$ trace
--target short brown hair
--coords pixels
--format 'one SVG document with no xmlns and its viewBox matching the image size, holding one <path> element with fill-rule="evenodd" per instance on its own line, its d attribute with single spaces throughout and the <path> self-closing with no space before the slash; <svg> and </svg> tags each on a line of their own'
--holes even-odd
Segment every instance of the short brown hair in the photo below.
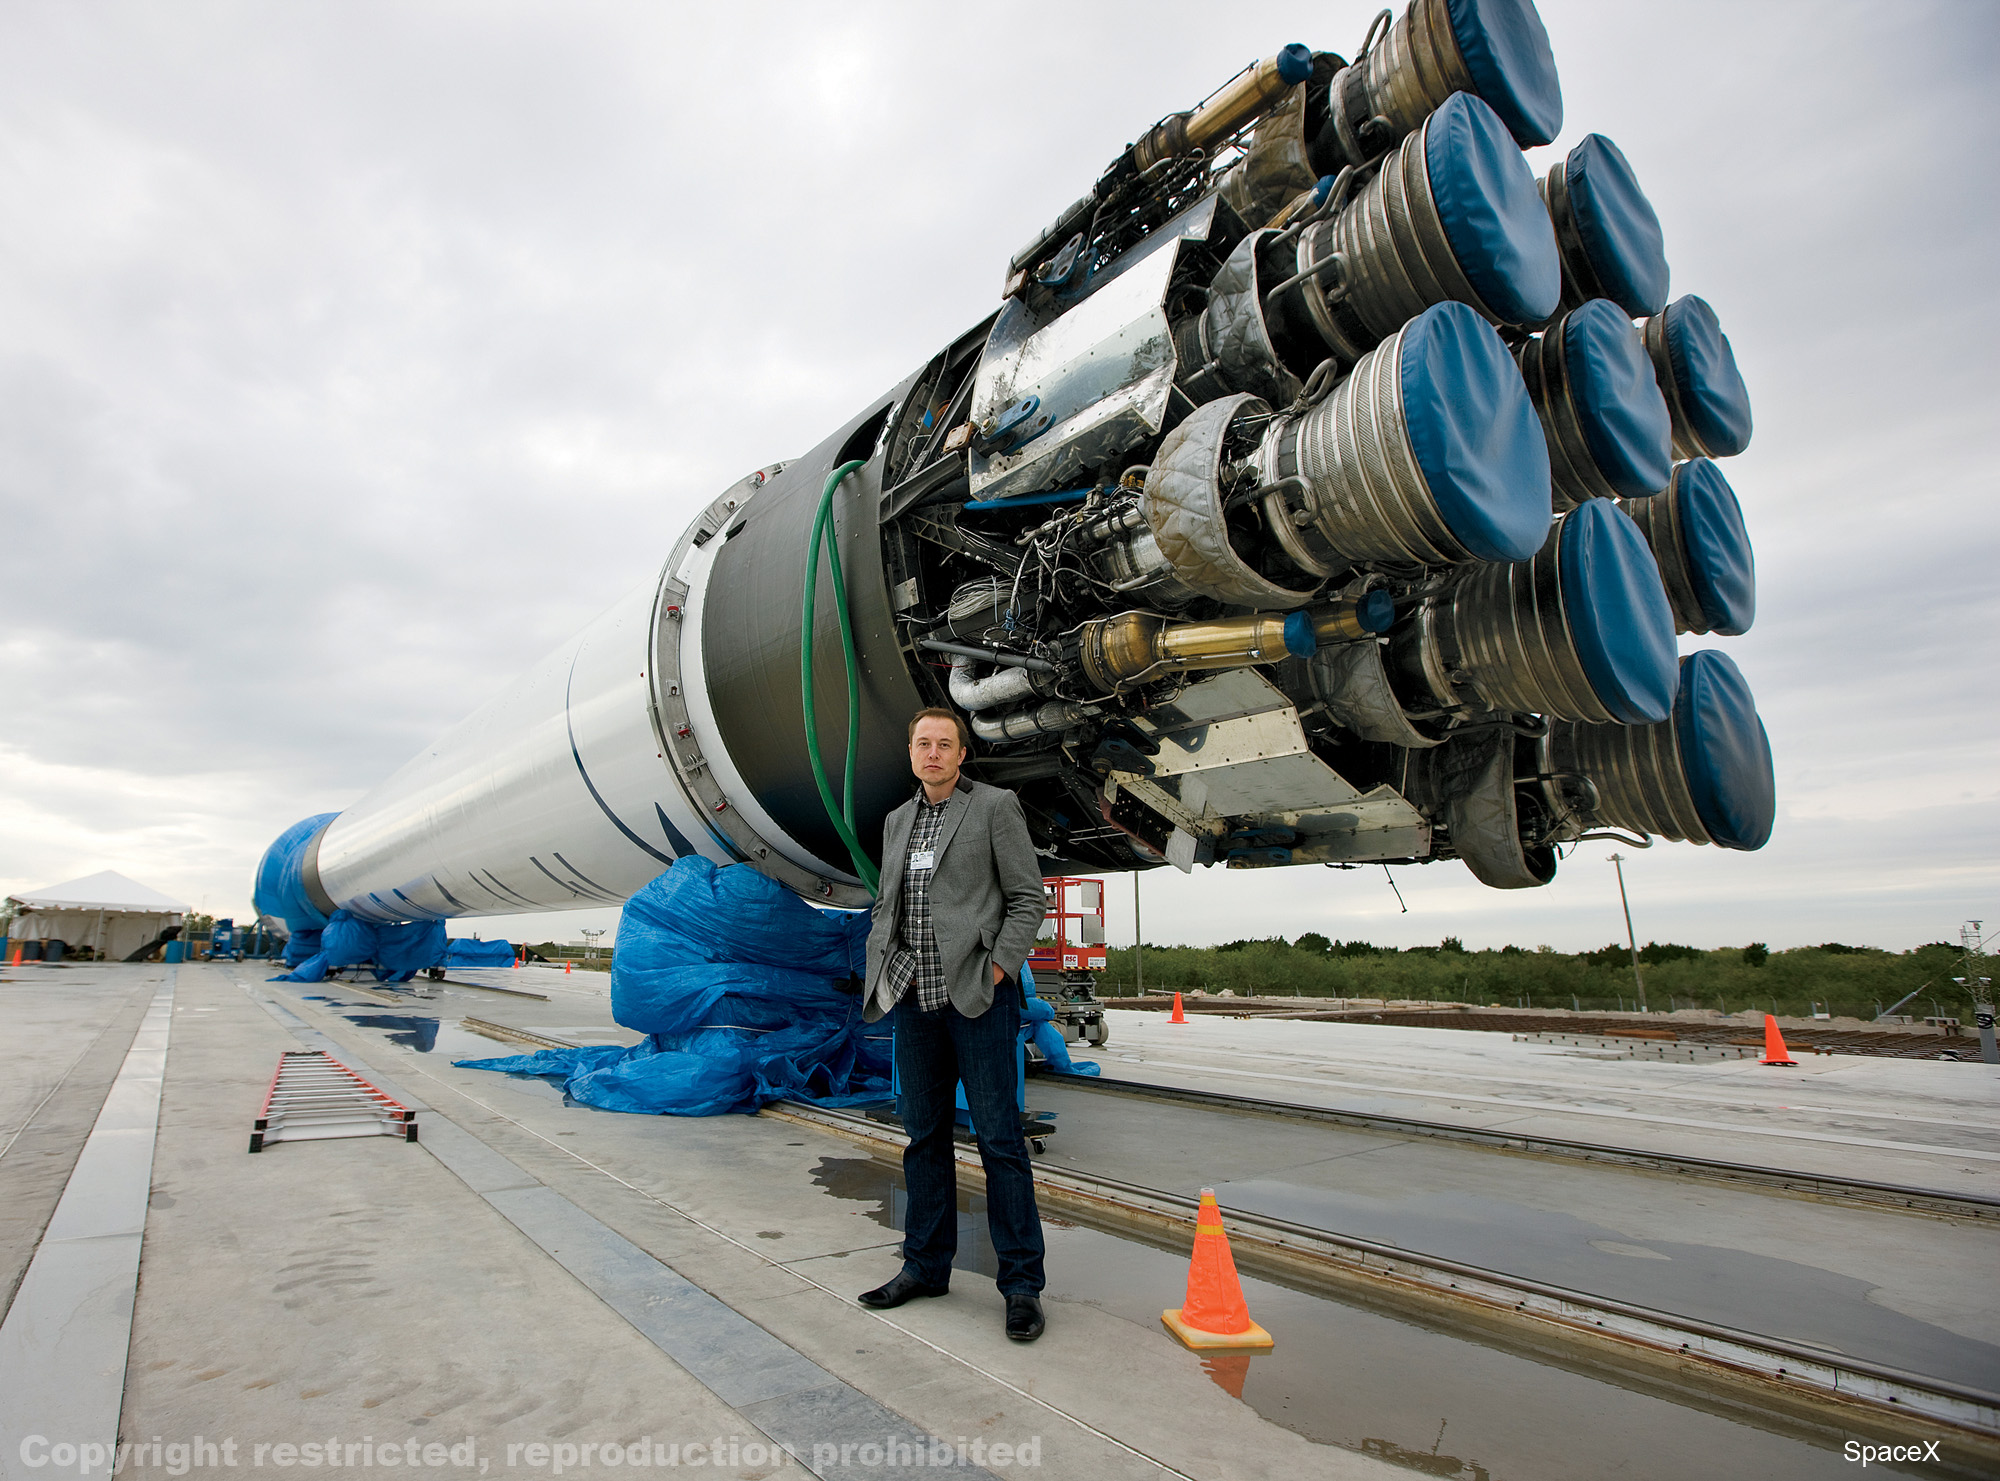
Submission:
<svg viewBox="0 0 2000 1481">
<path fill-rule="evenodd" d="M 939 707 L 927 707 L 916 712 L 909 721 L 907 738 L 913 743 L 915 730 L 920 722 L 928 718 L 946 719 L 952 722 L 956 728 L 962 749 L 970 751 L 972 744 L 972 737 L 965 719 L 955 710 Z"/>
</svg>

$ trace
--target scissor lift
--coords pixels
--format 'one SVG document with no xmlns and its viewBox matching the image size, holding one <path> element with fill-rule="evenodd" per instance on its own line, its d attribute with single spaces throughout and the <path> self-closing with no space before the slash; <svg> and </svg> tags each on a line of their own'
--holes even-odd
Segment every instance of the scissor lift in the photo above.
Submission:
<svg viewBox="0 0 2000 1481">
<path fill-rule="evenodd" d="M 1059 876 L 1044 879 L 1047 907 L 1044 930 L 1050 932 L 1050 939 L 1038 939 L 1028 959 L 1040 994 L 1054 1009 L 1054 1022 L 1067 1041 L 1104 1045 L 1109 1041 L 1103 1003 L 1094 992 L 1098 976 L 1107 969 L 1107 953 L 1104 920 L 1104 885 L 1102 880 Z"/>
</svg>

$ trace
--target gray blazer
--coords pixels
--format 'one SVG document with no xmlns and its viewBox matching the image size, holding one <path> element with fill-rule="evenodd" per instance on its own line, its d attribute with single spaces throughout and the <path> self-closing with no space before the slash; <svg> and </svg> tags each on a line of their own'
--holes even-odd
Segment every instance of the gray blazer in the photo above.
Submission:
<svg viewBox="0 0 2000 1481">
<path fill-rule="evenodd" d="M 993 1003 L 992 964 L 1016 980 L 1045 917 L 1046 906 L 1040 866 L 1018 799 L 1010 792 L 964 778 L 949 801 L 936 846 L 937 858 L 930 891 L 931 913 L 952 1006 L 968 1018 L 982 1015 Z M 916 818 L 917 800 L 914 796 L 885 819 L 879 896 L 873 908 L 864 995 L 864 1019 L 876 1022 L 890 1009 L 887 966 L 898 931 L 908 841 Z"/>
</svg>

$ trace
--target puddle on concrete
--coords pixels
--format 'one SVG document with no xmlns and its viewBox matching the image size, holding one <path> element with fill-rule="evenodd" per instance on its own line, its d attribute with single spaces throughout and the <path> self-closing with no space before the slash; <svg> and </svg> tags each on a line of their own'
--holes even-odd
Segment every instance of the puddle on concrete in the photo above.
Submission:
<svg viewBox="0 0 2000 1481">
<path fill-rule="evenodd" d="M 1339 1302 L 1251 1276 L 1242 1280 L 1251 1314 L 1278 1339 L 1270 1354 L 1182 1354 L 1160 1326 L 1160 1312 L 1183 1303 L 1188 1254 L 1044 1216 L 1051 1323 L 1061 1322 L 1063 1306 L 1088 1306 L 1133 1324 L 1146 1340 L 1161 1343 L 1264 1418 L 1318 1443 L 1369 1455 L 1420 1475 L 1466 1481 L 1594 1481 L 1611 1474 L 1634 1481 L 1682 1481 L 1689 1476 L 1757 1476 L 1762 1481 L 1801 1481 L 1853 1475 L 1840 1450 L 1848 1435 L 1792 1423 L 1705 1393 L 1682 1392 L 1596 1366 L 1584 1353 L 1567 1363 L 1398 1313 Z M 864 1157 L 825 1157 L 813 1169 L 812 1183 L 830 1196 L 858 1203 L 885 1228 L 903 1228 L 907 1197 L 899 1168 Z M 997 1267 L 986 1231 L 984 1197 L 960 1191 L 957 1269 L 991 1277 Z M 1978 1474 L 1966 1464 L 1959 1469 L 1879 1467 L 1887 1475 Z"/>
<path fill-rule="evenodd" d="M 503 1058 L 535 1053 L 534 1046 L 509 1044 L 476 1034 L 454 1022 L 412 1015 L 399 1015 L 376 1012 L 348 1012 L 341 1015 L 356 1026 L 377 1030 L 390 1043 L 420 1054 L 435 1054 L 446 1060 Z M 577 1105 L 558 1084 L 528 1076 L 504 1076 L 506 1085 L 523 1093 L 544 1097 L 565 1105 Z M 330 1006 L 350 1008 L 362 1005 L 330 1002 Z"/>
<path fill-rule="evenodd" d="M 1395 1199 L 1303 1186 L 1279 1178 L 1217 1184 L 1223 1206 L 1276 1217 L 1723 1325 L 1741 1328 L 1975 1387 L 1987 1388 L 2000 1368 L 2000 1348 L 1870 1301 L 1871 1284 L 1812 1265 L 1720 1246 L 1643 1239 L 1577 1217 L 1475 1194 L 1429 1192 Z"/>
<path fill-rule="evenodd" d="M 440 1024 L 436 1018 L 376 1013 L 347 1013 L 342 1016 L 359 1026 L 384 1030 L 390 1042 L 420 1053 L 429 1053 L 434 1049 Z"/>
</svg>

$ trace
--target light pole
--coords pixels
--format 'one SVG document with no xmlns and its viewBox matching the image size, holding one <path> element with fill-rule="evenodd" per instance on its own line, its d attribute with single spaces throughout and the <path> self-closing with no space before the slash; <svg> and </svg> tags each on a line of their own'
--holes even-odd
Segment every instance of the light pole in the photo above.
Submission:
<svg viewBox="0 0 2000 1481">
<path fill-rule="evenodd" d="M 1615 853 L 1608 857 L 1608 861 L 1613 862 L 1617 875 L 1621 899 L 1628 936 L 1628 941 L 1638 1001 L 1638 1010 L 1643 1013 L 1647 1011 L 1643 981 L 1641 974 L 1628 898 L 1622 874 L 1623 855 Z"/>
<path fill-rule="evenodd" d="M 1133 875 L 1135 936 L 1135 995 L 1143 997 L 1143 935 L 1141 921 L 1140 888 L 1141 872 L 1135 871 Z"/>
</svg>

